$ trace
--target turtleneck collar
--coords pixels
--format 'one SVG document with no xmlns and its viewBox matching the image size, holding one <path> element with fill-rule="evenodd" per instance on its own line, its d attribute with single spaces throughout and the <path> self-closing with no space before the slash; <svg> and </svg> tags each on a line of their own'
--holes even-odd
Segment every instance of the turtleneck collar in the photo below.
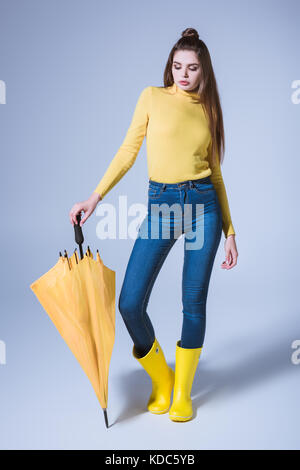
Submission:
<svg viewBox="0 0 300 470">
<path fill-rule="evenodd" d="M 197 92 L 192 91 L 184 90 L 178 86 L 177 86 L 175 82 L 169 88 L 169 92 L 172 94 L 177 94 L 189 97 L 197 97 L 199 96 Z"/>
</svg>

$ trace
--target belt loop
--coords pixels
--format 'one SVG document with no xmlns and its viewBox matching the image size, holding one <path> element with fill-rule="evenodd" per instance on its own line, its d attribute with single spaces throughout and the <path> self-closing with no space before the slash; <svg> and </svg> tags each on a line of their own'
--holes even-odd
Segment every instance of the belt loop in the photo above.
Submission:
<svg viewBox="0 0 300 470">
<path fill-rule="evenodd" d="M 163 186 L 162 190 L 164 191 L 166 187 L 166 184 L 163 184 Z"/>
</svg>

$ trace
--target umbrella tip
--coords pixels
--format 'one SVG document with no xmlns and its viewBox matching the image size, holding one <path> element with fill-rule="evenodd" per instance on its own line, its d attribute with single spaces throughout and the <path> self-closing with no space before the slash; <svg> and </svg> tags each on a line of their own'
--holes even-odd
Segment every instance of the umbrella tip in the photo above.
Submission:
<svg viewBox="0 0 300 470">
<path fill-rule="evenodd" d="M 108 425 L 108 421 L 107 412 L 106 408 L 103 409 L 105 421 L 106 427 L 106 428 L 110 427 Z"/>
</svg>

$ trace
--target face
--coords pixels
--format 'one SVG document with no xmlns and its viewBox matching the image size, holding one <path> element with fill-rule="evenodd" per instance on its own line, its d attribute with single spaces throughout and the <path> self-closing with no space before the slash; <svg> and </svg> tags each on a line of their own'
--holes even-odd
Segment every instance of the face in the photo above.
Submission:
<svg viewBox="0 0 300 470">
<path fill-rule="evenodd" d="M 197 55 L 194 51 L 186 50 L 179 50 L 174 53 L 173 59 L 172 72 L 174 81 L 178 87 L 182 89 L 187 91 L 191 91 L 198 87 L 200 82 L 200 72 L 201 74 L 200 63 Z"/>
</svg>

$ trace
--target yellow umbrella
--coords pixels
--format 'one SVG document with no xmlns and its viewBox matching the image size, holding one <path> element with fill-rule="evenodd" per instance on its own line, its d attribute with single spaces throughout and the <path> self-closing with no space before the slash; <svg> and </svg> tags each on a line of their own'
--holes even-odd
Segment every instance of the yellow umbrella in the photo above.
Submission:
<svg viewBox="0 0 300 470">
<path fill-rule="evenodd" d="M 78 223 L 74 225 L 76 241 L 79 245 L 80 253 L 80 260 L 77 255 L 76 248 L 70 259 L 65 249 L 65 257 L 61 254 L 56 264 L 47 272 L 34 282 L 30 286 L 63 338 L 73 353 L 90 380 L 104 413 L 106 427 L 108 427 L 107 411 L 108 393 L 108 380 L 109 368 L 115 337 L 115 272 L 104 265 L 97 250 L 96 261 L 89 247 L 84 255 L 82 249 L 83 237 L 82 230 L 79 224 L 81 218 L 79 213 L 77 219 Z"/>
</svg>

